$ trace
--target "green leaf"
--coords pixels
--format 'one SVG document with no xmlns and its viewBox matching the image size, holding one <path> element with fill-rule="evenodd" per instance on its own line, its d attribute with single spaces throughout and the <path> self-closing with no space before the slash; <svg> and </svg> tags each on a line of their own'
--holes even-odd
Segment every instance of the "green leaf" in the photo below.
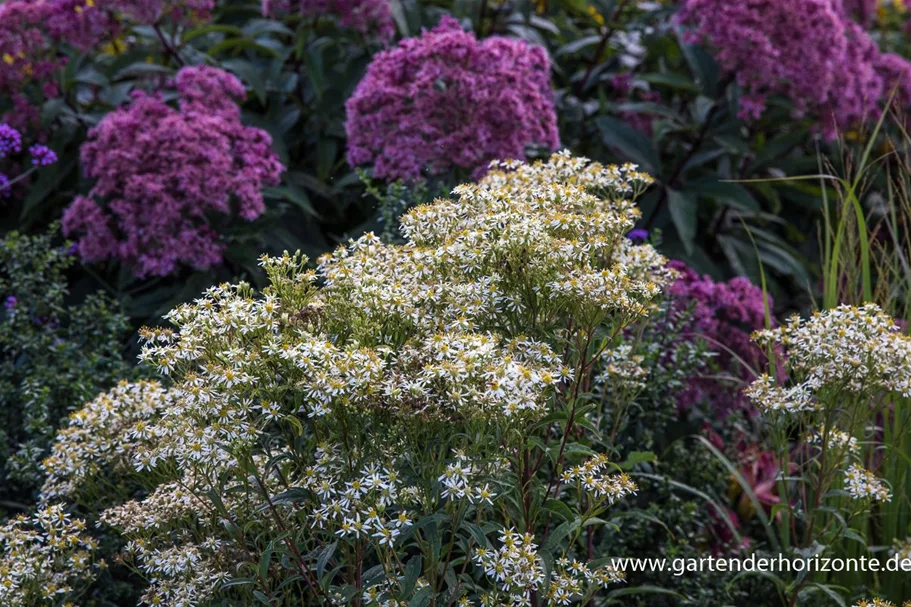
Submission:
<svg viewBox="0 0 911 607">
<path fill-rule="evenodd" d="M 634 587 L 622 588 L 611 591 L 607 596 L 609 600 L 621 597 L 648 594 L 657 594 L 674 597 L 683 600 L 687 600 L 686 596 L 679 593 L 656 586 L 644 585 Z"/>
<path fill-rule="evenodd" d="M 38 171 L 38 177 L 31 187 L 28 195 L 23 202 L 20 218 L 25 224 L 30 222 L 29 214 L 39 208 L 51 193 L 56 190 L 65 177 L 76 168 L 78 160 L 78 154 L 73 153 L 65 155 L 54 165 Z"/>
<path fill-rule="evenodd" d="M 273 505 L 292 504 L 306 500 L 310 495 L 309 491 L 301 487 L 293 487 L 270 498 Z"/>
<path fill-rule="evenodd" d="M 636 464 L 657 461 L 657 457 L 652 451 L 634 451 L 629 453 L 624 461 L 617 466 L 623 470 L 631 470 Z"/>
<path fill-rule="evenodd" d="M 462 524 L 463 527 L 467 529 L 479 547 L 488 547 L 488 541 L 485 533 L 479 526 L 473 523 L 467 521 Z"/>
<path fill-rule="evenodd" d="M 638 76 L 638 79 L 659 86 L 664 86 L 678 90 L 690 92 L 697 92 L 701 89 L 693 80 L 684 74 L 672 73 L 650 73 Z"/>
<path fill-rule="evenodd" d="M 543 505 L 543 508 L 553 513 L 561 518 L 565 521 L 572 521 L 576 516 L 567 504 L 560 500 L 554 499 L 547 499 Z"/>
<path fill-rule="evenodd" d="M 681 47 L 683 54 L 693 73 L 705 94 L 711 97 L 717 96 L 721 92 L 717 90 L 720 71 L 718 65 L 710 54 L 706 50 L 699 46 L 686 44 L 682 44 Z"/>
<path fill-rule="evenodd" d="M 408 603 L 409 607 L 426 607 L 430 603 L 431 597 L 431 589 L 428 585 L 418 590 L 413 597 Z"/>
<path fill-rule="evenodd" d="M 572 520 L 566 521 L 558 526 L 551 532 L 543 546 L 544 549 L 553 552 L 566 537 L 573 531 L 581 525 L 581 519 L 576 517 Z"/>
<path fill-rule="evenodd" d="M 266 85 L 261 70 L 245 59 L 238 59 L 227 60 L 222 62 L 222 66 L 228 70 L 234 73 L 243 81 L 251 87 L 262 105 L 266 105 Z"/>
<path fill-rule="evenodd" d="M 599 130 L 603 143 L 609 147 L 615 149 L 627 159 L 639 165 L 641 169 L 657 177 L 660 171 L 661 166 L 659 153 L 652 139 L 645 134 L 631 127 L 619 120 L 608 116 L 601 116 L 596 119 L 596 125 Z"/>
<path fill-rule="evenodd" d="M 586 48 L 597 45 L 600 40 L 601 36 L 589 36 L 574 40 L 558 48 L 555 54 L 557 57 L 574 54 Z"/>
<path fill-rule="evenodd" d="M 219 24 L 209 24 L 186 32 L 183 36 L 183 42 L 188 42 L 196 38 L 213 33 L 230 34 L 241 38 L 244 34 L 243 30 L 234 26 Z"/>
<path fill-rule="evenodd" d="M 762 209 L 759 204 L 749 191 L 743 186 L 737 183 L 719 181 L 712 177 L 707 177 L 687 183 L 684 189 L 694 195 L 711 199 L 742 211 L 758 212 Z"/>
<path fill-rule="evenodd" d="M 402 588 L 401 595 L 402 597 L 406 597 L 410 596 L 422 571 L 422 558 L 420 555 L 416 555 L 411 558 L 406 566 L 404 577 L 401 587 Z"/>
<path fill-rule="evenodd" d="M 208 49 L 208 55 L 215 56 L 224 52 L 230 52 L 236 55 L 241 51 L 248 50 L 256 51 L 262 54 L 273 57 L 280 57 L 280 53 L 273 49 L 246 38 L 232 38 L 217 43 Z"/>
<path fill-rule="evenodd" d="M 694 240 L 697 232 L 698 222 L 698 205 L 694 196 L 688 193 L 673 189 L 667 188 L 669 209 L 672 220 L 687 254 L 692 254 L 694 247 Z"/>
<path fill-rule="evenodd" d="M 318 578 L 322 578 L 326 565 L 333 555 L 337 547 L 338 543 L 337 540 L 323 549 L 317 559 L 317 568 L 316 570 Z"/>
</svg>

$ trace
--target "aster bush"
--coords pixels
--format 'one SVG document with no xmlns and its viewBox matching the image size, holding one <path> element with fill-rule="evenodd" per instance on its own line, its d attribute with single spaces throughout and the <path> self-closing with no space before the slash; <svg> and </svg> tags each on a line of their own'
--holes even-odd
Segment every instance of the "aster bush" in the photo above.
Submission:
<svg viewBox="0 0 911 607">
<path fill-rule="evenodd" d="M 904 542 L 908 524 L 911 466 L 900 456 L 911 419 L 908 408 L 911 391 L 911 338 L 901 332 L 895 320 L 873 303 L 859 307 L 844 305 L 816 313 L 809 319 L 793 318 L 779 328 L 756 334 L 759 343 L 782 348 L 788 382 L 765 375 L 753 382 L 746 393 L 768 420 L 782 470 L 795 470 L 799 477 L 776 478 L 782 502 L 778 512 L 783 549 L 820 549 L 831 555 L 863 556 L 885 560 L 891 555 L 872 552 L 871 546 Z M 808 576 L 795 579 L 788 587 L 789 604 L 795 604 L 801 594 L 821 581 Z M 901 572 L 882 573 L 884 587 L 898 589 L 898 597 L 903 596 Z M 836 583 L 847 581 L 841 576 Z"/>
<path fill-rule="evenodd" d="M 607 167 L 560 153 L 544 164 L 496 164 L 480 183 L 457 187 L 457 198 L 415 208 L 402 218 L 403 245 L 385 245 L 370 233 L 321 258 L 314 272 L 299 255 L 262 258 L 271 283 L 259 297 L 245 283 L 219 286 L 167 316 L 174 328 L 147 330 L 142 358 L 168 376 L 172 389 L 153 382 L 121 387 L 89 404 L 62 433 L 44 467 L 50 475 L 42 493 L 46 499 L 89 503 L 94 488 L 120 476 L 148 491 L 105 508 L 99 518 L 129 539 L 125 555 L 149 581 L 146 604 L 178 605 L 218 599 L 241 605 L 255 598 L 268 604 L 505 604 L 585 602 L 597 595 L 606 597 L 623 578 L 592 546 L 610 524 L 611 506 L 638 491 L 626 471 L 638 456 L 605 440 L 605 419 L 620 414 L 643 380 L 643 372 L 618 341 L 626 329 L 643 318 L 672 275 L 651 245 L 634 244 L 624 236 L 639 213 L 632 201 L 650 181 L 631 167 Z M 591 391 L 606 373 L 612 379 L 596 398 Z"/>
</svg>

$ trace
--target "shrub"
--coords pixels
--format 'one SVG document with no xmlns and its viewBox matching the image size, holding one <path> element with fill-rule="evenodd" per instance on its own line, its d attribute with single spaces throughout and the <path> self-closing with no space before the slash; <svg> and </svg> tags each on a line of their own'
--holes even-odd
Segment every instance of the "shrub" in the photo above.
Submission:
<svg viewBox="0 0 911 607">
<path fill-rule="evenodd" d="M 609 453 L 604 416 L 622 410 L 641 385 L 642 372 L 618 342 L 626 328 L 643 317 L 672 276 L 650 245 L 636 245 L 625 237 L 639 213 L 632 201 L 650 181 L 631 167 L 606 167 L 560 153 L 547 163 L 495 165 L 481 183 L 457 187 L 455 199 L 417 207 L 402 218 L 403 245 L 385 245 L 369 233 L 321 259 L 317 271 L 306 271 L 301 256 L 263 257 L 271 285 L 257 298 L 246 284 L 215 286 L 204 297 L 167 315 L 174 329 L 146 330 L 143 358 L 169 376 L 175 387 L 166 393 L 155 384 L 121 388 L 89 405 L 62 434 L 47 465 L 46 497 L 79 499 L 99 475 L 108 480 L 116 472 L 155 485 L 148 495 L 108 507 L 99 517 L 131 540 L 126 552 L 150 581 L 146 604 L 179 605 L 217 597 L 247 605 L 254 595 L 267 602 L 397 604 L 436 598 L 440 602 L 522 604 L 533 595 L 559 602 L 583 601 L 623 576 L 591 552 L 596 533 L 614 503 L 638 489 Z M 611 390 L 595 398 L 589 388 L 609 373 Z"/>
<path fill-rule="evenodd" d="M 749 387 L 747 394 L 764 414 L 770 426 L 780 470 L 794 470 L 796 475 L 777 479 L 782 505 L 779 526 L 784 550 L 800 552 L 812 546 L 825 550 L 824 556 L 859 553 L 869 558 L 882 558 L 869 552 L 870 544 L 901 542 L 905 539 L 907 514 L 911 465 L 896 456 L 903 449 L 910 421 L 908 405 L 911 394 L 911 338 L 901 333 L 896 322 L 873 303 L 858 307 L 844 305 L 816 313 L 805 321 L 796 316 L 778 329 L 757 333 L 760 344 L 782 347 L 788 382 L 761 376 Z M 795 582 L 787 591 L 791 604 L 810 585 L 824 581 L 808 575 Z M 894 576 L 901 587 L 902 574 L 882 573 L 880 583 L 891 585 Z M 848 580 L 839 574 L 838 585 Z"/>
<path fill-rule="evenodd" d="M 99 391 L 108 387 L 125 374 L 127 367 L 121 357 L 121 345 L 127 330 L 127 320 L 118 313 L 109 299 L 99 295 L 90 296 L 78 305 L 67 304 L 68 289 L 65 273 L 75 260 L 71 245 L 53 246 L 53 233 L 43 236 L 29 237 L 13 232 L 0 241 L 0 298 L 4 303 L 0 315 L 0 479 L 0 501 L 28 504 L 43 478 L 39 464 L 44 457 L 62 419 Z"/>
</svg>

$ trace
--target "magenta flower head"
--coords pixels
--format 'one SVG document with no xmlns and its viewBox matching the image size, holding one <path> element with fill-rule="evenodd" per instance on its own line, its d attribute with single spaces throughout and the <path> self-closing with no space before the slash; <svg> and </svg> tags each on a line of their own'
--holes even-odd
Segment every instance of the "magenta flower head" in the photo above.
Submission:
<svg viewBox="0 0 911 607">
<path fill-rule="evenodd" d="M 716 282 L 708 276 L 701 276 L 681 262 L 672 260 L 668 265 L 679 273 L 679 277 L 667 290 L 675 309 L 688 320 L 683 332 L 686 339 L 704 338 L 707 346 L 714 353 L 713 364 L 719 366 L 718 372 L 708 372 L 705 377 L 692 378 L 677 400 L 681 408 L 687 409 L 699 402 L 709 402 L 714 413 L 725 414 L 735 409 L 749 408 L 748 400 L 742 395 L 742 386 L 714 378 L 728 373 L 745 383 L 754 379 L 751 369 L 761 368 L 764 354 L 750 339 L 752 332 L 765 328 L 764 293 L 745 277 L 737 277 L 725 282 Z M 770 310 L 774 304 L 769 296 L 768 302 Z"/>
<path fill-rule="evenodd" d="M 15 109 L 4 118 L 17 126 L 25 126 L 38 121 L 40 115 L 36 106 L 32 104 L 26 92 L 33 85 L 50 93 L 56 94 L 56 71 L 65 64 L 65 59 L 56 52 L 47 21 L 53 10 L 52 3 L 21 0 L 8 0 L 0 3 L 0 96 L 12 99 Z"/>
<path fill-rule="evenodd" d="M 97 181 L 87 196 L 77 197 L 63 215 L 64 233 L 78 237 L 78 251 L 84 261 L 93 262 L 113 258 L 132 267 L 139 277 L 170 274 L 183 265 L 203 270 L 221 262 L 224 243 L 211 225 L 213 216 L 238 216 L 250 222 L 264 213 L 263 187 L 278 184 L 283 167 L 270 148 L 271 139 L 264 130 L 243 126 L 236 100 L 244 95 L 242 84 L 232 75 L 212 67 L 186 67 L 179 72 L 175 81 L 180 95 L 179 110 L 166 105 L 158 96 L 136 93 L 131 104 L 107 115 L 91 132 L 80 153 L 86 174 Z"/>
<path fill-rule="evenodd" d="M 395 33 L 395 26 L 389 0 L 263 0 L 261 7 L 263 16 L 274 17 L 280 13 L 287 13 L 295 10 L 305 17 L 317 18 L 324 16 L 334 16 L 341 26 L 355 31 L 365 36 L 373 36 L 384 42 L 391 40 Z"/>
<path fill-rule="evenodd" d="M 347 104 L 348 162 L 353 166 L 373 164 L 374 176 L 380 179 L 414 181 L 426 174 L 441 174 L 455 168 L 469 170 L 479 177 L 491 161 L 497 159 L 524 159 L 526 146 L 535 145 L 553 150 L 560 146 L 553 92 L 550 83 L 550 61 L 544 49 L 519 40 L 494 36 L 478 41 L 473 34 L 463 31 L 456 20 L 446 16 L 434 30 L 424 32 L 422 36 L 401 41 L 395 48 L 377 54 Z"/>
<path fill-rule="evenodd" d="M 750 120 L 758 119 L 764 113 L 768 96 L 781 95 L 790 99 L 798 115 L 810 114 L 818 119 L 820 129 L 830 138 L 877 113 L 882 94 L 882 83 L 876 72 L 878 49 L 867 33 L 847 15 L 856 13 L 853 7 L 845 8 L 840 0 L 685 0 L 677 19 L 690 28 L 686 39 L 691 42 L 704 42 L 710 47 L 723 71 L 734 77 L 743 90 L 739 117 Z"/>
</svg>

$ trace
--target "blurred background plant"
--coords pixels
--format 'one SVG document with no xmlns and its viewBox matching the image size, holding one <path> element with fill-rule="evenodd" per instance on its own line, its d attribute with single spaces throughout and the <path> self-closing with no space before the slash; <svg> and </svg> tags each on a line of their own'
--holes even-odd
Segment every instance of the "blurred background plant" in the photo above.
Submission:
<svg viewBox="0 0 911 607">
<path fill-rule="evenodd" d="M 53 231 L 43 235 L 28 236 L 13 232 L 0 239 L 0 299 L 4 303 L 0 312 L 0 479 L 0 511 L 17 514 L 32 505 L 43 478 L 40 467 L 59 426 L 73 410 L 102 390 L 129 376 L 131 365 L 122 358 L 124 340 L 129 331 L 128 319 L 119 312 L 116 302 L 102 294 L 71 294 L 66 273 L 75 263 L 75 245 L 63 241 Z M 78 295 L 78 303 L 71 302 Z"/>
</svg>

